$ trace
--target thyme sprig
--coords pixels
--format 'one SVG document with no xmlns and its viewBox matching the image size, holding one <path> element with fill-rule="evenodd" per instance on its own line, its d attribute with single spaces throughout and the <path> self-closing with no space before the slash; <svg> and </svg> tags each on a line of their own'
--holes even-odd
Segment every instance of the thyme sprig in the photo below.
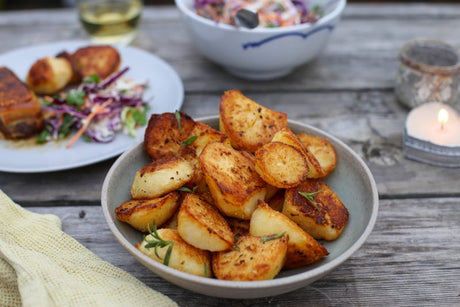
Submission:
<svg viewBox="0 0 460 307">
<path fill-rule="evenodd" d="M 192 144 L 198 137 L 198 135 L 194 135 L 190 137 L 186 140 L 181 143 L 182 146 L 186 146 Z"/>
<path fill-rule="evenodd" d="M 181 134 L 182 132 L 181 119 L 181 115 L 179 111 L 180 110 L 176 110 L 175 112 L 175 116 L 178 124 L 179 133 Z"/>
<path fill-rule="evenodd" d="M 260 240 L 263 244 L 264 243 L 271 240 L 277 239 L 283 236 L 286 232 L 287 231 L 283 231 L 283 232 L 276 234 L 260 238 Z"/>
<path fill-rule="evenodd" d="M 318 204 L 314 200 L 315 195 L 321 192 L 322 190 L 322 189 L 315 192 L 298 192 L 299 194 L 305 198 L 319 211 L 320 211 L 320 208 Z"/>
<path fill-rule="evenodd" d="M 153 239 L 149 240 L 147 238 L 145 239 L 147 243 L 144 247 L 147 248 L 154 248 L 154 252 L 157 257 L 162 260 L 164 265 L 168 266 L 169 264 L 171 253 L 174 245 L 174 241 L 167 241 L 160 237 L 160 236 L 157 231 L 157 228 L 155 222 L 153 222 L 153 232 L 150 228 L 150 225 L 147 226 L 149 233 Z M 162 248 L 168 246 L 169 246 L 164 258 L 164 259 L 161 258 L 158 253 L 158 248 Z"/>
</svg>

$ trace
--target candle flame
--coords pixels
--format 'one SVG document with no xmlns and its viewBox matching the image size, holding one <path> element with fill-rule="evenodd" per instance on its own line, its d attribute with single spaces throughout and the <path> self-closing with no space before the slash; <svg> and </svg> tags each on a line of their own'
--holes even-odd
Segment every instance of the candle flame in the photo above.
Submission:
<svg viewBox="0 0 460 307">
<path fill-rule="evenodd" d="M 449 118 L 449 114 L 447 110 L 445 108 L 441 108 L 438 113 L 438 122 L 442 125 L 443 125 L 447 122 Z"/>
</svg>

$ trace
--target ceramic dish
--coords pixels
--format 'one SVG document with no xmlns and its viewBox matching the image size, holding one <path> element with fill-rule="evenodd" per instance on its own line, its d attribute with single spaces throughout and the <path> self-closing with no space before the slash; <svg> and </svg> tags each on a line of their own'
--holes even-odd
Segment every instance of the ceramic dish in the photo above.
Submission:
<svg viewBox="0 0 460 307">
<path fill-rule="evenodd" d="M 330 254 L 318 263 L 298 269 L 283 271 L 273 280 L 245 282 L 227 281 L 195 276 L 172 269 L 149 258 L 136 249 L 134 245 L 143 239 L 143 234 L 133 229 L 127 224 L 119 222 L 114 213 L 116 207 L 130 198 L 130 187 L 136 171 L 150 162 L 143 150 L 143 144 L 140 143 L 120 156 L 111 168 L 106 177 L 103 185 L 101 197 L 103 213 L 111 231 L 120 243 L 141 263 L 156 274 L 169 281 L 186 289 L 210 296 L 240 299 L 272 296 L 295 290 L 305 286 L 320 278 L 348 259 L 364 242 L 372 230 L 376 221 L 378 209 L 378 195 L 376 185 L 372 175 L 365 163 L 346 145 L 337 139 L 311 126 L 296 122 L 288 121 L 291 128 L 295 133 L 304 132 L 329 139 L 336 150 L 338 155 L 338 163 L 336 168 L 330 176 L 325 180 L 341 199 L 350 212 L 350 218 L 347 226 L 339 239 L 332 242 L 321 242 L 328 250 Z M 196 119 L 216 128 L 218 127 L 218 117 Z"/>
<path fill-rule="evenodd" d="M 104 144 L 86 142 L 80 139 L 69 149 L 64 148 L 68 140 L 53 142 L 38 146 L 33 139 L 21 141 L 0 140 L 0 171 L 4 171 L 21 173 L 44 172 L 68 169 L 95 163 L 118 155 L 138 142 L 143 138 L 145 127 L 137 129 L 137 138 L 118 133 L 114 141 Z M 173 112 L 181 107 L 183 100 L 183 85 L 181 79 L 171 66 L 156 56 L 138 48 L 116 46 L 121 56 L 121 67 L 129 67 L 130 69 L 125 76 L 141 81 L 148 80 L 149 87 L 144 94 L 144 99 L 149 101 L 150 113 Z M 77 48 L 92 44 L 87 41 L 63 41 L 59 42 L 37 45 L 11 51 L 0 55 L 0 66 L 5 65 L 13 71 L 21 80 L 25 80 L 28 70 L 37 59 L 47 56 L 53 56 L 62 51 L 74 52 Z"/>
<path fill-rule="evenodd" d="M 293 69 L 314 59 L 323 52 L 332 33 L 337 26 L 341 15 L 346 5 L 346 0 L 318 0 L 308 1 L 310 9 L 317 4 L 324 9 L 325 15 L 313 24 L 308 23 L 292 26 L 276 28 L 257 28 L 253 29 L 239 28 L 227 24 L 219 23 L 196 14 L 194 7 L 194 0 L 174 0 L 181 14 L 182 19 L 191 40 L 199 52 L 212 61 L 222 66 L 229 72 L 235 75 L 246 79 L 263 80 L 277 78 L 290 73 Z"/>
</svg>

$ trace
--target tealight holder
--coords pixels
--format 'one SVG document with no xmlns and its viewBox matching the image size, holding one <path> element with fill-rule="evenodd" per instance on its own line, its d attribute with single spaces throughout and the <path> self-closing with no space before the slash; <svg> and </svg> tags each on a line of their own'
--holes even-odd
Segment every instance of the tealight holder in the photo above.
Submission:
<svg viewBox="0 0 460 307">
<path fill-rule="evenodd" d="M 454 106 L 458 104 L 459 97 L 460 69 L 460 53 L 455 47 L 441 41 L 433 40 L 418 39 L 407 42 L 402 48 L 399 55 L 400 64 L 395 87 L 395 93 L 399 101 L 404 105 L 410 108 L 416 107 L 430 101 L 440 102 Z"/>
<path fill-rule="evenodd" d="M 433 165 L 445 167 L 460 167 L 460 120 L 455 110 L 447 105 L 436 102 L 432 102 L 420 106 L 412 110 L 409 114 L 406 120 L 403 136 L 403 152 L 404 156 L 410 159 Z"/>
</svg>

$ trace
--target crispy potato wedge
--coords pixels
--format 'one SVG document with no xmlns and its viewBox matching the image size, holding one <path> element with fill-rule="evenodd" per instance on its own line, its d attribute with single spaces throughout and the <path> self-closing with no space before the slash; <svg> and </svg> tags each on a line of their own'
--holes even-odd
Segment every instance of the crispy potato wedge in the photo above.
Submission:
<svg viewBox="0 0 460 307">
<path fill-rule="evenodd" d="M 110 75 L 118 70 L 121 62 L 121 57 L 117 50 L 113 47 L 106 45 L 97 45 L 80 48 L 71 55 L 72 62 L 73 62 L 78 73 L 82 77 L 86 77 L 94 74 L 98 75 L 101 79 L 105 79 Z"/>
<path fill-rule="evenodd" d="M 190 155 L 195 156 L 195 151 L 193 147 L 181 145 L 190 137 L 191 132 L 195 125 L 195 121 L 190 117 L 184 113 L 180 113 L 180 120 L 178 121 L 174 113 L 164 113 L 162 114 L 152 114 L 149 120 L 144 137 L 144 148 L 151 160 L 155 160 L 167 157 L 178 156 L 189 157 Z M 179 127 L 179 121 L 180 123 L 180 130 Z"/>
<path fill-rule="evenodd" d="M 306 179 L 309 170 L 306 158 L 302 151 L 295 147 L 284 143 L 276 142 L 272 142 L 264 145 L 256 151 L 255 156 L 256 160 L 255 169 L 260 176 L 270 185 L 280 188 L 287 188 L 296 186 Z"/>
<path fill-rule="evenodd" d="M 235 238 L 249 234 L 249 220 L 245 220 L 234 218 L 226 218 L 228 224 Z"/>
<path fill-rule="evenodd" d="M 200 164 L 204 173 L 206 182 L 216 205 L 225 215 L 242 219 L 250 219 L 252 213 L 256 207 L 258 200 L 263 200 L 266 193 L 266 184 L 257 173 L 252 159 L 238 151 L 221 143 L 215 142 L 207 145 L 203 150 L 199 158 Z"/>
<path fill-rule="evenodd" d="M 212 277 L 211 262 L 211 256 L 209 252 L 197 248 L 190 245 L 181 238 L 177 230 L 164 228 L 157 230 L 158 235 L 164 240 L 173 242 L 173 245 L 169 260 L 168 266 L 175 269 L 198 276 L 208 277 Z M 148 256 L 157 262 L 164 263 L 165 257 L 168 249 L 170 245 L 163 247 L 158 247 L 157 250 L 158 257 L 155 252 L 155 248 L 147 248 L 146 245 L 150 242 L 154 242 L 157 240 L 150 234 L 145 237 L 146 238 L 135 246 L 144 254 Z"/>
<path fill-rule="evenodd" d="M 36 61 L 31 67 L 26 78 L 26 81 L 29 86 L 35 93 L 43 95 L 51 95 L 57 93 L 65 87 L 71 81 L 72 75 L 72 67 L 69 61 L 63 58 L 46 57 Z"/>
<path fill-rule="evenodd" d="M 300 141 L 307 150 L 313 154 L 313 155 L 319 163 L 321 168 L 323 172 L 323 177 L 327 176 L 335 169 L 337 162 L 337 155 L 335 149 L 330 142 L 326 139 L 305 133 L 301 133 L 297 135 Z"/>
<path fill-rule="evenodd" d="M 274 135 L 272 142 L 279 142 L 287 144 L 295 147 L 301 151 L 305 155 L 308 166 L 308 173 L 307 178 L 320 178 L 325 176 L 322 168 L 319 162 L 316 158 L 303 144 L 298 138 L 295 133 L 288 128 L 283 128 Z"/>
<path fill-rule="evenodd" d="M 180 207 L 178 215 L 178 225 L 177 229 L 180 235 L 185 241 L 191 245 L 204 250 L 214 251 L 223 251 L 231 248 L 234 243 L 234 236 L 224 217 L 220 214 L 216 208 L 208 203 L 201 197 L 192 193 L 187 193 Z"/>
<path fill-rule="evenodd" d="M 181 157 L 172 157 L 170 158 L 157 160 L 145 166 L 140 170 L 136 172 L 131 188 L 131 197 L 135 199 L 156 198 L 179 188 L 188 183 L 192 178 L 194 169 L 190 162 Z"/>
<path fill-rule="evenodd" d="M 123 203 L 115 209 L 116 217 L 121 221 L 129 224 L 134 228 L 142 232 L 147 232 L 147 226 L 152 224 L 154 221 L 157 226 L 160 226 L 173 216 L 179 206 L 179 192 L 172 192 L 160 198 L 140 200 L 129 200 Z"/>
<path fill-rule="evenodd" d="M 301 267 L 318 261 L 328 254 L 328 251 L 311 236 L 285 215 L 279 212 L 274 210 L 264 202 L 261 201 L 258 207 L 253 213 L 250 223 L 250 234 L 254 236 L 267 236 L 280 233 L 286 231 L 289 237 L 289 241 L 288 246 L 286 260 L 284 268 L 288 269 Z"/>
<path fill-rule="evenodd" d="M 347 209 L 339 198 L 327 184 L 319 180 L 307 180 L 300 185 L 291 189 L 287 189 L 283 209 L 283 213 L 299 225 L 303 229 L 316 239 L 323 239 L 329 241 L 337 239 L 341 234 L 345 227 L 348 221 L 349 213 Z M 299 193 L 313 193 L 311 202 Z"/>
<path fill-rule="evenodd" d="M 222 95 L 219 109 L 220 121 L 220 130 L 226 134 L 230 139 L 231 144 L 234 148 L 251 152 L 255 152 L 261 146 L 271 141 L 275 133 L 282 128 L 287 127 L 287 116 L 285 113 L 274 111 L 258 104 L 249 98 L 245 96 L 238 90 L 229 90 Z"/>
<path fill-rule="evenodd" d="M 273 279 L 279 272 L 282 268 L 286 257 L 286 253 L 288 245 L 288 237 L 284 235 L 279 238 L 270 240 L 264 242 L 260 237 L 250 236 L 243 236 L 239 238 L 235 244 L 238 248 L 227 251 L 214 253 L 212 259 L 213 272 L 218 279 L 229 280 L 249 281 Z"/>
</svg>

